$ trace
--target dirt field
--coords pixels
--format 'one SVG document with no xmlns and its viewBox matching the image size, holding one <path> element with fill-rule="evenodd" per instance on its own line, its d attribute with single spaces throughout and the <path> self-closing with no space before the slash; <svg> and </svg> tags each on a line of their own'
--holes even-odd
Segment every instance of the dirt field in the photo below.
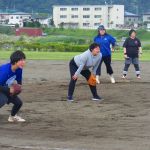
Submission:
<svg viewBox="0 0 150 150">
<path fill-rule="evenodd" d="M 98 85 L 98 92 L 105 100 L 101 102 L 93 102 L 91 99 L 91 93 L 83 77 L 78 80 L 74 96 L 75 102 L 71 103 L 67 102 L 66 98 L 69 79 L 68 62 L 62 61 L 28 61 L 24 73 L 23 93 L 19 96 L 23 98 L 24 104 L 20 113 L 27 121 L 26 123 L 8 123 L 7 119 L 11 108 L 9 104 L 0 109 L 0 150 L 150 150 L 150 73 L 150 62 L 141 62 L 142 70 L 142 80 L 136 79 L 132 65 L 129 71 L 129 76 L 128 80 L 122 80 L 121 77 L 123 62 L 113 62 L 113 66 L 117 83 L 115 84 L 110 84 L 108 76 L 106 75 L 104 65 L 103 66 L 103 74 L 101 80 L 102 84 Z M 0 61 L 1 64 L 6 61 Z"/>
</svg>

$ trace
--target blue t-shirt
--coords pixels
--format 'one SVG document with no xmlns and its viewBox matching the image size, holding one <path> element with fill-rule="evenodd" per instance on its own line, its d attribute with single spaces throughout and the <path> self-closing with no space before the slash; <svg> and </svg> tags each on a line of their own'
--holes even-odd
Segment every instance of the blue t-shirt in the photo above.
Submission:
<svg viewBox="0 0 150 150">
<path fill-rule="evenodd" d="M 94 42 L 100 45 L 100 50 L 102 54 L 102 58 L 103 57 L 111 56 L 111 50 L 110 45 L 115 46 L 116 41 L 115 38 L 108 34 L 106 34 L 103 36 L 98 35 L 94 38 Z"/>
<path fill-rule="evenodd" d="M 4 64 L 0 66 L 0 85 L 3 86 L 10 86 L 14 81 L 15 80 L 16 80 L 18 84 L 22 84 L 22 70 L 23 69 L 19 68 L 13 72 L 11 69 L 11 64 L 9 63 L 5 64 Z"/>
</svg>

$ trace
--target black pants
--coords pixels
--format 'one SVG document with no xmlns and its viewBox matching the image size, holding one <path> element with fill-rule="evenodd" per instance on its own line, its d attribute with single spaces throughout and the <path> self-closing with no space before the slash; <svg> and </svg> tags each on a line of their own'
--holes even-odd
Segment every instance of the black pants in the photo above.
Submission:
<svg viewBox="0 0 150 150">
<path fill-rule="evenodd" d="M 69 66 L 70 70 L 70 74 L 71 78 L 69 85 L 68 94 L 68 96 L 72 97 L 74 92 L 75 86 L 77 80 L 73 80 L 72 77 L 75 73 L 77 71 L 78 67 L 74 61 L 74 60 L 73 58 L 70 62 Z M 88 70 L 82 70 L 81 73 L 81 75 L 85 77 L 86 79 L 87 80 L 88 80 L 91 74 L 92 73 Z M 89 85 L 90 89 L 92 93 L 93 97 L 97 96 L 97 91 L 96 86 L 93 86 Z"/>
<path fill-rule="evenodd" d="M 101 75 L 101 68 L 103 61 L 105 63 L 107 72 L 110 76 L 111 75 L 113 74 L 113 70 L 111 66 L 111 56 L 106 56 L 108 57 L 102 57 L 102 59 L 100 63 L 96 72 L 97 75 Z"/>
<path fill-rule="evenodd" d="M 0 93 L 0 103 L 1 103 L 0 107 L 1 107 L 7 103 L 7 104 L 11 103 L 14 104 L 11 111 L 11 116 L 15 116 L 18 112 L 22 106 L 23 103 L 22 103 L 21 99 L 17 96 L 11 96 L 13 97 L 5 95 L 4 93 Z"/>
</svg>

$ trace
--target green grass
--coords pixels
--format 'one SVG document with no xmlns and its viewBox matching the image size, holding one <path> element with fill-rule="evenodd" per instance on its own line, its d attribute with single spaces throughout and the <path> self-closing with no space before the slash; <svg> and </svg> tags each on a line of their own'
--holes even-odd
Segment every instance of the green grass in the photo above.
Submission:
<svg viewBox="0 0 150 150">
<path fill-rule="evenodd" d="M 27 59 L 36 60 L 68 60 L 75 56 L 76 55 L 81 53 L 77 52 L 25 52 Z M 12 52 L 13 51 L 0 51 L 0 59 L 9 59 L 9 57 Z M 116 52 L 112 55 L 113 60 L 124 60 L 123 56 L 123 52 Z M 140 59 L 140 60 L 145 61 L 150 61 L 150 51 L 144 51 L 144 52 L 141 58 Z"/>
</svg>

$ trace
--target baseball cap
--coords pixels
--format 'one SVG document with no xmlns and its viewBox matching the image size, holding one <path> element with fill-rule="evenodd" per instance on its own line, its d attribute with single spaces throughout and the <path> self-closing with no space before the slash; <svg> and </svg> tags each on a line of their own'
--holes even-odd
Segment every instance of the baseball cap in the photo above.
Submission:
<svg viewBox="0 0 150 150">
<path fill-rule="evenodd" d="M 98 28 L 98 30 L 105 30 L 105 29 L 104 25 L 100 25 Z"/>
</svg>

